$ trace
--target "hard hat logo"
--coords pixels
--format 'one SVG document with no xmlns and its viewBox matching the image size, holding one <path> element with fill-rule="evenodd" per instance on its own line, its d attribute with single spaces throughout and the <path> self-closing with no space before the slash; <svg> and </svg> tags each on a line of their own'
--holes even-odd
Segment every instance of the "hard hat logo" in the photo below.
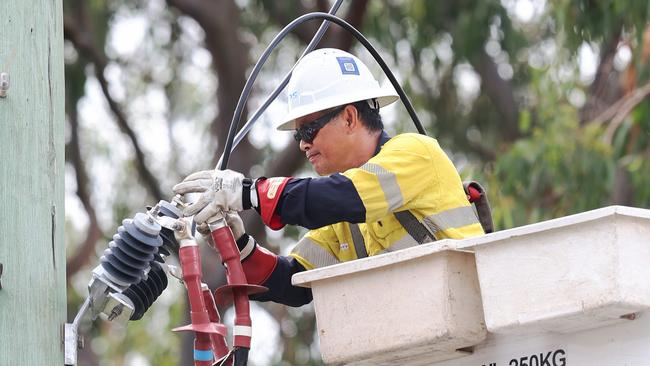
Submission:
<svg viewBox="0 0 650 366">
<path fill-rule="evenodd" d="M 287 87 L 288 105 L 288 112 L 284 120 L 278 126 L 279 130 L 296 130 L 295 120 L 313 113 L 364 100 L 376 100 L 376 107 L 383 107 L 399 99 L 393 87 L 382 88 L 365 64 L 355 56 L 344 51 L 330 48 L 313 51 L 302 58 L 295 67 Z"/>
<path fill-rule="evenodd" d="M 342 74 L 346 74 L 359 75 L 359 71 L 355 62 L 353 58 L 347 57 L 336 57 L 337 60 L 341 69 Z"/>
</svg>

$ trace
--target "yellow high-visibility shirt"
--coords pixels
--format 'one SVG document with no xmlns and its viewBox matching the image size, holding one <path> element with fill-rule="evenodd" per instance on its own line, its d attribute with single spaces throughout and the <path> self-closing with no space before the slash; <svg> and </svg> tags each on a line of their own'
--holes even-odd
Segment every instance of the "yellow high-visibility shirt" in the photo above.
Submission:
<svg viewBox="0 0 650 366">
<path fill-rule="evenodd" d="M 370 256 L 418 245 L 399 222 L 394 213 L 409 210 L 436 239 L 461 239 L 485 234 L 474 211 L 465 194 L 460 177 L 451 161 L 434 138 L 412 133 L 405 133 L 392 138 L 383 145 L 378 153 L 362 166 L 345 171 L 341 174 L 351 180 L 364 205 L 366 214 L 365 223 L 355 224 L 340 222 L 309 231 L 298 243 L 291 254 L 305 269 L 312 269 L 359 258 L 353 238 L 355 230 L 357 241 L 361 236 L 366 252 Z"/>
</svg>

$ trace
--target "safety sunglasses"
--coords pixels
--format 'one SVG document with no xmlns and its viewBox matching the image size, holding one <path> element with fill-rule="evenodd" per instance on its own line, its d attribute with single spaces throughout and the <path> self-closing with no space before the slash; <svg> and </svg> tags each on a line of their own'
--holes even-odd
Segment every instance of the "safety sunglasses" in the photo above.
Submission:
<svg viewBox="0 0 650 366">
<path fill-rule="evenodd" d="M 311 122 L 304 124 L 298 128 L 294 134 L 294 139 L 298 142 L 302 140 L 307 143 L 312 143 L 320 129 L 321 129 L 343 110 L 346 106 L 341 106 L 316 119 Z"/>
</svg>

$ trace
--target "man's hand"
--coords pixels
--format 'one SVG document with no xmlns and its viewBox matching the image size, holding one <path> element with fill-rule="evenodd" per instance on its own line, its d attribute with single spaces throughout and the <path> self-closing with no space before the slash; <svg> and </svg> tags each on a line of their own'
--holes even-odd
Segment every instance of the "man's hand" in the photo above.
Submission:
<svg viewBox="0 0 650 366">
<path fill-rule="evenodd" d="M 233 211 L 225 212 L 224 211 L 224 215 L 226 222 L 231 229 L 235 239 L 238 240 L 245 234 L 245 228 L 243 222 L 238 213 Z"/>
<path fill-rule="evenodd" d="M 231 211 L 223 213 L 226 222 L 231 229 L 234 237 L 236 240 L 238 248 L 240 252 L 240 260 L 244 260 L 252 254 L 257 244 L 253 238 L 245 233 L 245 228 L 242 220 L 237 212 Z M 209 226 L 205 221 L 204 223 L 197 225 L 197 231 L 201 234 L 211 247 L 216 248 L 215 244 L 212 238 Z"/>
<path fill-rule="evenodd" d="M 245 228 L 242 220 L 237 212 L 233 211 L 223 212 L 226 222 L 231 229 L 235 240 L 239 241 L 240 239 L 243 240 L 242 238 L 245 234 Z M 210 245 L 210 246 L 215 247 L 208 224 L 204 222 L 196 226 L 197 231 L 202 234 L 205 239 Z"/>
<path fill-rule="evenodd" d="M 194 220 L 199 224 L 203 223 L 220 211 L 241 211 L 255 207 L 260 214 L 264 223 L 273 230 L 278 230 L 284 226 L 276 209 L 282 195 L 284 188 L 291 179 L 290 177 L 278 177 L 268 178 L 262 177 L 254 181 L 237 172 L 230 170 L 216 170 L 214 171 L 202 171 L 191 174 L 180 183 L 174 186 L 173 191 L 177 194 L 202 193 L 197 201 L 185 208 L 184 216 L 194 216 Z"/>
<path fill-rule="evenodd" d="M 211 171 L 207 170 L 193 173 L 187 177 L 180 183 L 174 186 L 173 190 L 176 194 L 201 193 L 201 195 L 197 201 L 185 208 L 183 212 L 184 216 L 194 216 L 194 220 L 199 224 L 203 223 L 220 211 L 241 211 L 244 209 L 242 201 L 244 175 L 231 170 L 217 170 Z"/>
</svg>

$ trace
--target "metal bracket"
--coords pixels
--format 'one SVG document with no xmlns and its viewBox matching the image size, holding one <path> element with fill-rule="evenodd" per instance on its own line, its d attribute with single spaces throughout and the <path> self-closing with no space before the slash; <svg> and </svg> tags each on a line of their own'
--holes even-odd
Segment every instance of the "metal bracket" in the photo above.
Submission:
<svg viewBox="0 0 650 366">
<path fill-rule="evenodd" d="M 165 228 L 169 229 L 173 231 L 180 231 L 185 229 L 185 224 L 178 219 L 176 219 L 169 217 L 165 216 L 161 216 L 159 217 L 155 217 L 154 220 L 158 222 L 159 225 Z"/>
<path fill-rule="evenodd" d="M 77 362 L 77 350 L 83 348 L 83 342 L 78 334 L 79 325 L 87 311 L 88 311 L 91 305 L 91 299 L 89 296 L 82 305 L 72 324 L 66 322 L 64 330 L 64 365 L 69 366 L 76 366 Z"/>
<path fill-rule="evenodd" d="M 3 73 L 0 73 L 0 98 L 5 98 L 7 94 L 7 90 L 9 89 L 10 85 L 10 78 L 8 73 L 4 72 L 1 72 Z"/>
<path fill-rule="evenodd" d="M 167 269 L 167 273 L 178 280 L 182 283 L 183 283 L 183 277 L 181 267 L 167 264 L 165 264 L 165 265 Z"/>
</svg>

